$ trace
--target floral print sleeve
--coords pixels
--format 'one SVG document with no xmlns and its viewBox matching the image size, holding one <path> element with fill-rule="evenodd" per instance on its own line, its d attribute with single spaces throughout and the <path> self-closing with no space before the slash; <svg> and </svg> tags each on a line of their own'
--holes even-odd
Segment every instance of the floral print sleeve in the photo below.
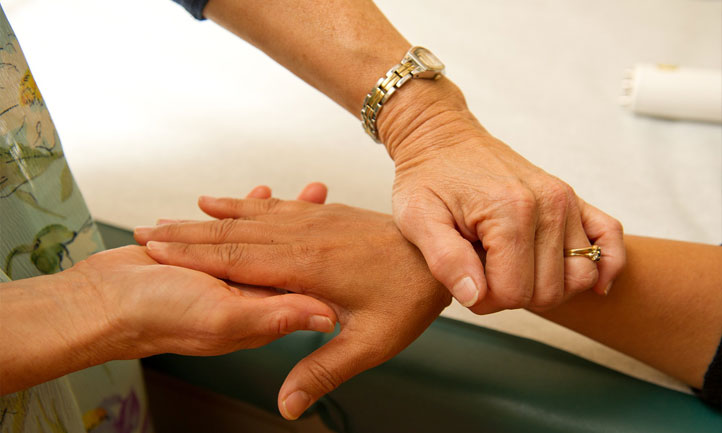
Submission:
<svg viewBox="0 0 722 433">
<path fill-rule="evenodd" d="M 2 294 L 2 282 L 59 272 L 103 248 L 102 240 L 79 191 L 65 159 L 61 144 L 45 102 L 4 13 L 0 7 L 0 298 Z M 60 432 L 67 433 L 134 433 L 150 431 L 146 399 L 139 363 L 135 361 L 116 361 L 78 372 L 26 390 L 0 397 L 0 433 Z"/>
</svg>

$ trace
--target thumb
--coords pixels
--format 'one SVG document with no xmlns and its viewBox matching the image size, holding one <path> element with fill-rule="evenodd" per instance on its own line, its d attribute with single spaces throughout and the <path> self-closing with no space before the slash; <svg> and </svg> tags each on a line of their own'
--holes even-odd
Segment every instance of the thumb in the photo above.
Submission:
<svg viewBox="0 0 722 433">
<path fill-rule="evenodd" d="M 422 253 L 433 276 L 446 287 L 450 290 L 455 299 L 465 307 L 471 307 L 477 304 L 486 295 L 487 289 L 482 263 L 471 242 L 464 238 L 455 228 L 453 222 L 447 223 L 428 221 L 421 224 L 408 224 L 400 229 L 404 236 L 418 247 Z"/>
<path fill-rule="evenodd" d="M 290 420 L 296 420 L 312 404 L 324 395 L 330 392 L 352 377 L 361 372 L 380 364 L 386 360 L 380 351 L 373 351 L 369 345 L 361 344 L 352 337 L 346 329 L 330 341 L 300 361 L 289 373 L 279 392 L 278 407 L 283 417 Z"/>
<path fill-rule="evenodd" d="M 257 339 L 263 344 L 268 336 L 274 339 L 299 330 L 308 330 L 320 332 L 333 332 L 337 317 L 332 308 L 320 301 L 311 297 L 298 294 L 285 294 L 262 297 L 251 297 L 247 295 L 235 298 L 237 303 L 228 302 L 223 305 L 227 310 L 225 316 L 229 321 L 226 331 L 229 335 L 244 335 L 248 338 Z M 240 310 L 244 314 L 239 314 Z"/>
</svg>

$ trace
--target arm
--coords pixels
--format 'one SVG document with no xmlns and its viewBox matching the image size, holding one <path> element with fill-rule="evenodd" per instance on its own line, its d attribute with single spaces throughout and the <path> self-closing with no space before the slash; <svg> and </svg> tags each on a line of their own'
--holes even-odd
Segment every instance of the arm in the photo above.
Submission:
<svg viewBox="0 0 722 433">
<path fill-rule="evenodd" d="M 205 16 L 257 47 L 305 81 L 325 94 L 355 116 L 359 117 L 363 99 L 378 78 L 401 59 L 411 45 L 391 24 L 372 1 L 364 0 L 272 0 L 263 2 L 243 0 L 211 0 L 203 11 Z"/>
<path fill-rule="evenodd" d="M 106 345 L 113 337 L 108 321 L 93 320 L 103 315 L 93 307 L 98 303 L 93 301 L 91 292 L 82 289 L 86 283 L 72 272 L 66 271 L 62 273 L 0 284 L 0 367 L 0 396 L 76 371 L 108 361 Z M 77 309 L 80 304 L 86 306 L 81 310 Z"/>
<path fill-rule="evenodd" d="M 230 287 L 224 282 L 195 271 L 159 265 L 147 256 L 143 247 L 126 247 L 96 254 L 61 273 L 4 283 L 0 287 L 0 396 L 56 378 L 65 374 L 116 359 L 132 359 L 168 352 L 192 355 L 216 355 L 243 348 L 258 347 L 295 330 L 306 329 L 331 332 L 336 316 L 328 306 L 314 299 L 297 295 L 272 296 L 265 292 L 251 292 Z"/>
<path fill-rule="evenodd" d="M 584 230 L 583 215 L 589 212 L 567 184 L 534 166 L 486 131 L 469 110 L 461 92 L 448 78 L 437 80 L 410 80 L 383 106 L 378 121 L 379 134 L 396 166 L 396 178 L 393 191 L 394 219 L 403 235 L 421 250 L 433 274 L 463 304 L 481 315 L 507 308 L 555 306 L 573 294 L 593 288 L 602 294 L 625 263 L 620 224 L 604 214 L 598 217 L 600 229 L 594 235 Z M 273 0 L 260 2 L 247 0 L 211 0 L 203 11 L 206 16 L 253 44 L 358 117 L 365 96 L 377 80 L 402 58 L 411 45 L 391 24 L 370 0 Z M 599 265 L 563 259 L 562 249 L 588 247 L 591 239 L 605 250 L 605 258 Z M 488 253 L 486 267 L 482 267 L 471 243 L 481 238 Z"/>
<path fill-rule="evenodd" d="M 627 266 L 617 279 L 608 296 L 603 298 L 584 293 L 551 310 L 537 314 L 638 359 L 697 388 L 702 388 L 704 375 L 722 338 L 722 247 L 700 244 L 632 236 L 625 236 L 628 261 Z"/>
</svg>

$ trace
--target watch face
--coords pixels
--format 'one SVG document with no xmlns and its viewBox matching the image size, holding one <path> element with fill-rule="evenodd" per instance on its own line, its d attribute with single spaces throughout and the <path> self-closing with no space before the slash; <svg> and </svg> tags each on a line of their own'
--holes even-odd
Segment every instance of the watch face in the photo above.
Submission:
<svg viewBox="0 0 722 433">
<path fill-rule="evenodd" d="M 416 47 L 413 51 L 413 55 L 423 64 L 430 69 L 435 70 L 444 70 L 444 64 L 430 51 L 422 47 Z"/>
</svg>

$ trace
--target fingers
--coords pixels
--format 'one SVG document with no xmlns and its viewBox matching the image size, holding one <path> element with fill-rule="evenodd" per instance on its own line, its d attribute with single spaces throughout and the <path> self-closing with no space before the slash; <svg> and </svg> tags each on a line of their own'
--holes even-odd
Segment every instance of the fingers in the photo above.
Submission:
<svg viewBox="0 0 722 433">
<path fill-rule="evenodd" d="M 529 305 L 533 297 L 535 272 L 534 253 L 534 239 L 536 223 L 535 202 L 531 200 L 519 200 L 507 206 L 514 210 L 513 214 L 495 219 L 482 221 L 477 227 L 478 235 L 486 252 L 486 278 L 488 289 L 487 297 L 479 305 L 471 310 L 477 314 L 487 314 L 510 308 L 521 308 Z"/>
<path fill-rule="evenodd" d="M 306 296 L 295 294 L 289 294 L 262 298 L 232 298 L 222 307 L 224 311 L 216 316 L 220 322 L 215 324 L 225 335 L 234 336 L 243 335 L 257 338 L 263 336 L 277 338 L 299 330 L 309 330 L 321 332 L 333 332 L 337 318 L 333 309 L 319 300 Z"/>
<path fill-rule="evenodd" d="M 164 224 L 153 227 L 137 227 L 134 231 L 134 237 L 139 244 L 144 245 L 149 241 L 193 243 L 212 244 L 218 244 L 228 242 L 257 243 L 266 244 L 280 241 L 278 237 L 286 234 L 287 227 L 282 225 L 273 225 L 260 221 L 227 219 L 199 222 L 192 222 Z"/>
<path fill-rule="evenodd" d="M 324 183 L 316 182 L 312 182 L 305 186 L 298 196 L 296 200 L 320 204 L 325 202 L 327 195 L 327 188 Z M 272 197 L 272 191 L 270 187 L 263 185 L 255 187 L 245 198 L 267 199 Z"/>
<path fill-rule="evenodd" d="M 298 259 L 294 259 L 289 245 L 268 245 L 233 243 L 215 244 L 193 244 L 149 241 L 146 246 L 148 255 L 158 262 L 163 264 L 183 267 L 200 271 L 209 274 L 218 278 L 246 284 L 282 288 L 292 290 L 297 289 L 293 276 L 301 271 Z"/>
<path fill-rule="evenodd" d="M 264 185 L 260 185 L 253 188 L 246 197 L 247 198 L 266 199 L 271 197 L 272 193 L 270 187 Z"/>
<path fill-rule="evenodd" d="M 585 257 L 576 256 L 564 258 L 564 280 L 565 290 L 569 296 L 591 289 L 597 283 L 599 275 L 598 270 L 598 263 L 591 260 Z M 591 246 L 588 235 L 585 231 L 581 221 L 581 215 L 576 202 L 572 202 L 567 215 L 566 232 L 564 243 L 564 249 L 568 249 L 585 248 Z"/>
<path fill-rule="evenodd" d="M 433 276 L 450 290 L 455 299 L 464 306 L 470 307 L 478 303 L 486 294 L 486 282 L 481 262 L 471 243 L 462 237 L 455 228 L 452 214 L 434 216 L 417 214 L 418 208 L 410 209 L 406 208 L 403 212 L 395 212 L 401 222 L 397 224 L 401 229 L 403 235 L 420 249 L 426 261 Z"/>
<path fill-rule="evenodd" d="M 185 223 L 190 222 L 197 222 L 193 220 L 183 220 L 175 219 L 161 218 L 157 220 L 156 221 L 156 225 L 173 224 Z"/>
<path fill-rule="evenodd" d="M 317 182 L 313 182 L 306 185 L 299 195 L 297 200 L 320 204 L 324 204 L 327 197 L 327 187 L 323 183 Z"/>
<path fill-rule="evenodd" d="M 345 328 L 340 334 L 302 360 L 291 370 L 279 392 L 278 405 L 280 411 L 284 418 L 291 420 L 296 419 L 313 403 L 355 375 L 379 364 L 386 359 L 379 353 L 375 353 L 368 345 L 360 344 L 349 337 L 349 333 Z"/>
<path fill-rule="evenodd" d="M 199 207 L 208 215 L 218 219 L 229 218 L 244 218 L 302 210 L 311 205 L 310 203 L 299 201 L 286 201 L 273 198 L 260 199 L 252 198 L 248 199 L 216 198 L 205 196 L 201 196 L 198 201 Z"/>
<path fill-rule="evenodd" d="M 540 215 L 540 223 L 535 240 L 534 265 L 535 269 L 534 282 L 534 290 L 531 305 L 537 308 L 547 308 L 556 305 L 562 301 L 564 294 L 564 277 L 565 267 L 563 251 L 566 221 L 562 212 L 561 217 L 553 214 Z M 566 211 L 566 203 L 564 205 Z"/>
<path fill-rule="evenodd" d="M 623 239 L 623 228 L 620 222 L 593 206 L 579 199 L 579 205 L 583 227 L 589 239 L 601 248 L 602 252 L 601 260 L 597 262 L 598 272 L 598 280 L 593 289 L 597 294 L 608 294 L 613 284 L 614 280 L 624 267 L 626 263 L 626 251 Z"/>
<path fill-rule="evenodd" d="M 327 195 L 327 188 L 323 183 L 317 182 L 312 182 L 305 186 L 303 190 L 298 194 L 297 200 L 321 204 L 325 202 Z M 272 195 L 272 191 L 270 187 L 263 185 L 255 187 L 245 198 L 266 199 L 271 198 Z"/>
</svg>

